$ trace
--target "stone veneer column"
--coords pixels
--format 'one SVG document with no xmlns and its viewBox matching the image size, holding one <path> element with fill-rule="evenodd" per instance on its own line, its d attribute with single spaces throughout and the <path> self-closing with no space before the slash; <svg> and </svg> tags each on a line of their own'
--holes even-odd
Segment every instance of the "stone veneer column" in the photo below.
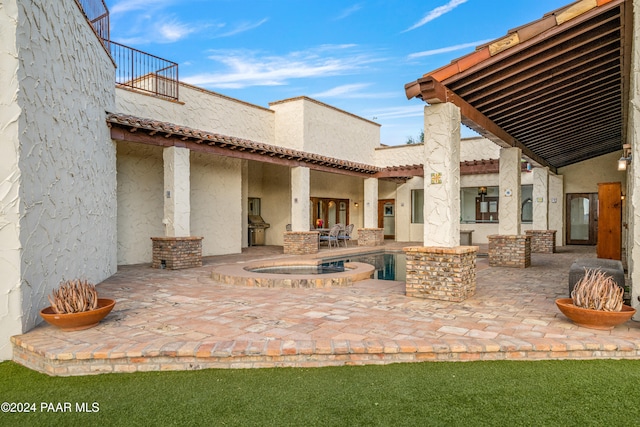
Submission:
<svg viewBox="0 0 640 427">
<path fill-rule="evenodd" d="M 565 226 L 565 213 L 564 209 L 565 205 L 564 200 L 564 180 L 562 175 L 549 174 L 549 203 L 548 207 L 549 229 L 557 231 L 555 245 L 560 246 L 564 246 Z"/>
<path fill-rule="evenodd" d="M 404 247 L 407 258 L 406 289 L 406 296 L 452 301 L 461 301 L 475 294 L 476 282 L 476 264 L 477 246 L 460 246 L 460 172 L 459 168 L 460 156 L 460 110 L 454 105 L 449 103 L 432 105 L 425 107 L 424 177 L 424 247 Z"/>
<path fill-rule="evenodd" d="M 454 104 L 448 103 L 431 105 L 425 109 L 424 144 L 424 246 L 457 247 L 460 243 L 460 111 Z"/>
<path fill-rule="evenodd" d="M 378 227 L 378 178 L 366 178 L 364 181 L 364 228 L 358 228 L 358 246 L 377 246 L 384 244 L 384 230 Z"/>
<path fill-rule="evenodd" d="M 309 219 L 310 213 L 309 209 L 310 191 L 310 169 L 306 167 L 293 167 L 290 172 L 291 176 L 291 219 L 292 231 L 285 232 L 284 237 L 283 249 L 285 254 L 293 254 L 300 255 L 317 253 L 319 249 L 319 235 L 317 231 L 310 231 L 309 226 Z"/>
<path fill-rule="evenodd" d="M 180 269 L 202 266 L 202 237 L 190 237 L 190 150 L 185 147 L 165 147 L 163 151 L 164 171 L 164 213 L 165 237 L 151 237 L 152 243 L 152 268 Z"/>
<path fill-rule="evenodd" d="M 489 266 L 519 267 L 524 268 L 529 267 L 531 263 L 531 236 L 521 235 L 521 148 L 501 148 L 500 153 L 499 192 L 499 235 L 488 235 L 489 245 Z"/>
<path fill-rule="evenodd" d="M 164 214 L 165 234 L 168 237 L 181 237 L 190 236 L 190 150 L 186 148 L 172 146 L 163 149 L 164 171 Z"/>
<path fill-rule="evenodd" d="M 502 148 L 500 151 L 499 174 L 499 235 L 519 235 L 521 231 L 521 149 L 517 148 Z"/>
<path fill-rule="evenodd" d="M 629 209 L 628 221 L 630 225 L 628 244 L 631 254 L 627 255 L 629 262 L 629 275 L 631 279 L 631 305 L 637 310 L 633 319 L 640 322 L 640 162 L 640 111 L 638 107 L 640 103 L 640 12 L 640 0 L 633 0 L 633 8 L 635 12 L 633 16 L 633 35 L 629 95 L 627 135 L 627 141 L 631 146 L 633 160 L 627 169 L 627 178 L 628 194 L 627 205 Z"/>
<path fill-rule="evenodd" d="M 549 172 L 548 168 L 536 167 L 533 171 L 533 230 L 548 230 L 549 226 L 548 210 L 548 200 Z"/>
</svg>

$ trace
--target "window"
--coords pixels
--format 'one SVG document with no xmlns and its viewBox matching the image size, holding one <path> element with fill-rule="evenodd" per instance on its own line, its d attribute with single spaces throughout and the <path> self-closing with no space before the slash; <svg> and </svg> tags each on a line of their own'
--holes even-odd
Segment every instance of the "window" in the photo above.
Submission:
<svg viewBox="0 0 640 427">
<path fill-rule="evenodd" d="M 411 213 L 412 211 L 411 219 L 412 223 L 424 224 L 424 189 L 419 189 L 417 190 L 411 190 Z"/>
<path fill-rule="evenodd" d="M 523 185 L 521 188 L 521 223 L 533 223 L 533 185 Z"/>
</svg>

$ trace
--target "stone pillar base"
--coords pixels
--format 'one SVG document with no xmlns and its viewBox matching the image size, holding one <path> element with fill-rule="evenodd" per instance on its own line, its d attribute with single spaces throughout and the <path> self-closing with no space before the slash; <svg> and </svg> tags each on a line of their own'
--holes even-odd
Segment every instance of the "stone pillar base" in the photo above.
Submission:
<svg viewBox="0 0 640 427">
<path fill-rule="evenodd" d="M 203 237 L 151 237 L 153 247 L 152 256 L 152 267 L 162 269 L 181 269 L 198 267 L 202 267 L 202 241 Z"/>
<path fill-rule="evenodd" d="M 284 253 L 287 254 L 302 255 L 319 253 L 319 233 L 315 231 L 304 232 L 292 231 L 284 233 Z"/>
<path fill-rule="evenodd" d="M 531 253 L 556 253 L 556 230 L 527 230 L 526 233 L 527 236 L 531 236 Z"/>
<path fill-rule="evenodd" d="M 476 258 L 478 247 L 472 246 L 459 246 L 454 248 L 436 247 L 407 247 L 403 249 L 406 255 L 406 296 L 413 297 L 458 302 L 474 295 L 476 287 Z"/>
<path fill-rule="evenodd" d="M 384 230 L 381 228 L 358 228 L 358 246 L 378 246 L 383 245 L 384 241 Z"/>
<path fill-rule="evenodd" d="M 489 266 L 527 268 L 531 266 L 531 236 L 527 235 L 488 235 L 489 245 Z"/>
</svg>

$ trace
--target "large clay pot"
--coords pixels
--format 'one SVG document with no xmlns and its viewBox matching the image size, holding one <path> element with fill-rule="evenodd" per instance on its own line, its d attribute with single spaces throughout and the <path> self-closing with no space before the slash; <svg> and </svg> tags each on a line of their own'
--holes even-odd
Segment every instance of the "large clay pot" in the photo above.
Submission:
<svg viewBox="0 0 640 427">
<path fill-rule="evenodd" d="M 562 298 L 556 300 L 556 304 L 562 313 L 574 322 L 576 325 L 588 328 L 602 330 L 612 330 L 614 327 L 627 321 L 635 314 L 636 310 L 628 305 L 623 305 L 622 311 L 616 312 L 587 309 L 575 306 L 571 298 Z"/>
<path fill-rule="evenodd" d="M 45 321 L 50 324 L 56 326 L 65 331 L 76 331 L 90 328 L 98 324 L 102 319 L 108 315 L 115 305 L 115 300 L 111 299 L 101 298 L 98 301 L 98 308 L 94 310 L 84 312 L 76 313 L 59 314 L 55 313 L 51 307 L 44 308 L 39 313 Z"/>
</svg>

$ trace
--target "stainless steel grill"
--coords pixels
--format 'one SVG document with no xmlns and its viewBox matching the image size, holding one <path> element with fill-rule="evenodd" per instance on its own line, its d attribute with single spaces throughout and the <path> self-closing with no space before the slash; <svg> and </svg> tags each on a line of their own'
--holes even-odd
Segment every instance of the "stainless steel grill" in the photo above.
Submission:
<svg viewBox="0 0 640 427">
<path fill-rule="evenodd" d="M 260 215 L 249 215 L 248 218 L 249 240 L 249 246 L 265 245 L 265 230 L 270 227 L 270 224 L 265 222 Z"/>
</svg>

